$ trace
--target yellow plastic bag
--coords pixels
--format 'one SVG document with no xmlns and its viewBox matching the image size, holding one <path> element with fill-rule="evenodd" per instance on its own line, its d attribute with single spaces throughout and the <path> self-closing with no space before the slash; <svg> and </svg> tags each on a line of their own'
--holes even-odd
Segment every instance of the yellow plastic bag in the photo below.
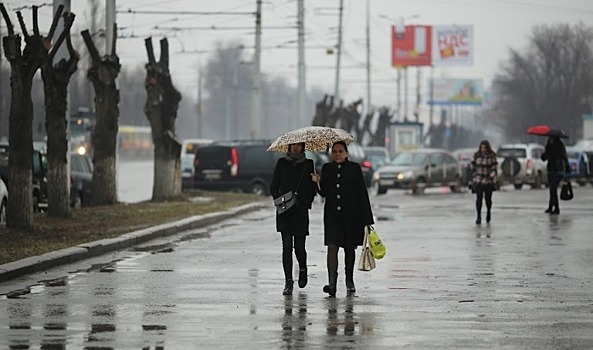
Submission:
<svg viewBox="0 0 593 350">
<path fill-rule="evenodd" d="M 385 247 L 373 226 L 367 226 L 368 233 L 368 237 L 370 250 L 374 258 L 381 259 L 385 256 L 386 252 L 386 247 Z"/>
</svg>

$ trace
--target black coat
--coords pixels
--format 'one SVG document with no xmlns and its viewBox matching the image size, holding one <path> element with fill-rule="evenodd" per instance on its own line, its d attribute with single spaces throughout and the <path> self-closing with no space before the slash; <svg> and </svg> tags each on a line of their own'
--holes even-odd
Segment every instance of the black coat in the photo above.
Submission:
<svg viewBox="0 0 593 350">
<path fill-rule="evenodd" d="M 569 162 L 567 156 L 566 149 L 560 138 L 553 143 L 548 142 L 545 147 L 544 153 L 542 153 L 541 158 L 543 161 L 547 161 L 547 172 L 563 173 L 570 174 L 570 167 Z"/>
<path fill-rule="evenodd" d="M 289 191 L 298 191 L 298 204 L 286 212 L 280 215 L 276 214 L 276 228 L 278 232 L 283 232 L 290 233 L 296 236 L 305 236 L 309 234 L 309 215 L 308 211 L 311 207 L 316 191 L 316 185 L 311 179 L 310 174 L 314 172 L 313 167 L 313 161 L 308 159 L 300 163 L 290 161 L 285 158 L 280 158 L 277 162 L 270 188 L 270 193 L 274 199 Z M 298 190 L 296 187 L 300 180 L 300 184 Z"/>
<path fill-rule="evenodd" d="M 348 160 L 340 164 L 333 162 L 328 163 L 323 166 L 321 176 L 321 189 L 320 194 L 325 197 L 324 218 L 324 239 L 325 245 L 334 244 L 341 247 L 354 248 L 363 244 L 364 232 L 364 227 L 374 223 L 370 201 L 360 165 Z"/>
</svg>

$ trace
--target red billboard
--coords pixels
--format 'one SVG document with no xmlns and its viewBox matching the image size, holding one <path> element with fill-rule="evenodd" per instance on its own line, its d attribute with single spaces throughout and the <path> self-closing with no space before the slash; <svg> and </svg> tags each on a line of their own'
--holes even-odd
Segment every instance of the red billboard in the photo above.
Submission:
<svg viewBox="0 0 593 350">
<path fill-rule="evenodd" d="M 414 25 L 408 26 L 392 26 L 392 66 L 396 67 L 401 66 L 431 66 L 431 61 L 432 39 L 431 26 Z"/>
</svg>

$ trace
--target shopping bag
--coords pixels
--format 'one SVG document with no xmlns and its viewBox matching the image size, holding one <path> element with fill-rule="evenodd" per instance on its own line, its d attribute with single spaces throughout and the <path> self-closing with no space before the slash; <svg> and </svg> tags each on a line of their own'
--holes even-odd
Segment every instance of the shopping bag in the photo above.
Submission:
<svg viewBox="0 0 593 350">
<path fill-rule="evenodd" d="M 375 259 L 382 259 L 385 255 L 386 251 L 386 247 L 382 242 L 373 226 L 367 226 L 366 230 L 368 230 L 368 239 L 370 250 L 372 254 Z"/>
<path fill-rule="evenodd" d="M 359 258 L 358 270 L 363 271 L 370 271 L 376 267 L 374 258 L 372 254 L 368 245 L 368 231 L 365 227 L 364 242 L 362 248 L 360 259 Z"/>
<path fill-rule="evenodd" d="M 574 196 L 572 187 L 571 182 L 567 180 L 568 181 L 565 181 L 561 189 L 560 198 L 562 200 L 569 200 L 573 199 Z"/>
</svg>

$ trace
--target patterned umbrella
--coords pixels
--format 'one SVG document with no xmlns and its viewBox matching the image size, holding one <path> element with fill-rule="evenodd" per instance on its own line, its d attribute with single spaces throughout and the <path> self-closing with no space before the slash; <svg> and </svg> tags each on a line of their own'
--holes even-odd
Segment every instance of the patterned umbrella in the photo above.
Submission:
<svg viewBox="0 0 593 350">
<path fill-rule="evenodd" d="M 344 141 L 347 145 L 356 140 L 354 136 L 342 129 L 328 127 L 312 126 L 308 126 L 288 132 L 277 138 L 269 147 L 266 151 L 287 152 L 289 144 L 305 142 L 305 150 L 315 152 L 327 150 L 334 143 L 338 141 Z"/>
</svg>

